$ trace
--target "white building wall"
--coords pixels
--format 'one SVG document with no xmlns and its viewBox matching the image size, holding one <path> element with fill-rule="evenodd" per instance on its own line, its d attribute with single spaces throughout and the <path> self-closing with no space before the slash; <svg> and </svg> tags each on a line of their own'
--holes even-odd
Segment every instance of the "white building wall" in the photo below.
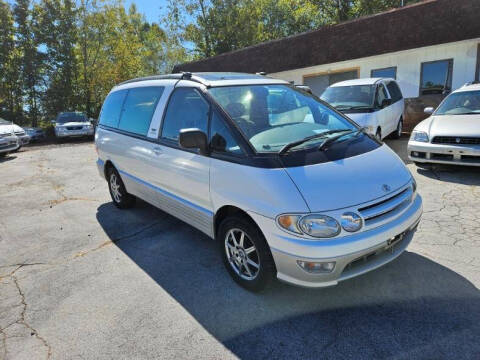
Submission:
<svg viewBox="0 0 480 360">
<path fill-rule="evenodd" d="M 361 78 L 370 77 L 370 73 L 372 69 L 378 69 L 395 66 L 397 67 L 397 80 L 405 98 L 419 97 L 420 73 L 421 63 L 431 61 L 449 59 L 453 59 L 452 90 L 457 89 L 466 83 L 474 80 L 475 72 L 477 61 L 477 49 L 480 42 L 480 38 L 476 39 L 444 44 L 408 50 L 340 62 L 315 66 L 269 74 L 269 76 L 290 81 L 294 81 L 295 84 L 303 84 L 303 76 L 322 73 L 335 72 L 346 68 L 346 70 L 358 67 Z"/>
</svg>

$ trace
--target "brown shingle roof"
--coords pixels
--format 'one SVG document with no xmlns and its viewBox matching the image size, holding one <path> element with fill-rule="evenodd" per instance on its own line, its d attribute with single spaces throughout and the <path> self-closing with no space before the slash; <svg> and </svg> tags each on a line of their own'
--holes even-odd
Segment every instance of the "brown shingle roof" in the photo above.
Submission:
<svg viewBox="0 0 480 360">
<path fill-rule="evenodd" d="M 260 71 L 270 73 L 348 60 L 403 50 L 469 39 L 480 37 L 480 0 L 428 0 L 420 3 L 330 26 L 325 26 L 317 30 L 263 43 L 205 59 L 175 66 L 174 71 L 233 71 L 254 73 Z"/>
</svg>

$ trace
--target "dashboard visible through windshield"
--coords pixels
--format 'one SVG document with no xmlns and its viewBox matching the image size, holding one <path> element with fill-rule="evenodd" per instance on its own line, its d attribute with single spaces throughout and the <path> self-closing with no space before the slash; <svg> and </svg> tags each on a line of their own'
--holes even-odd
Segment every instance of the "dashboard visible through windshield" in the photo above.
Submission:
<svg viewBox="0 0 480 360">
<path fill-rule="evenodd" d="M 345 132 L 345 139 L 357 132 L 357 126 L 312 96 L 286 85 L 248 85 L 244 86 L 216 87 L 208 90 L 211 95 L 224 109 L 238 126 L 258 153 L 278 153 L 287 146 L 292 151 L 319 145 L 331 136 L 338 136 L 338 132 Z"/>
</svg>

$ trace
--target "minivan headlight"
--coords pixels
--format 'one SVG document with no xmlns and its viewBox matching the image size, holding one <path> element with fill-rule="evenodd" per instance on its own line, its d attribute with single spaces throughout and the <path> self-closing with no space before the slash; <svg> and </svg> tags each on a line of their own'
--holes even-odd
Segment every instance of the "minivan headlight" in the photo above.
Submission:
<svg viewBox="0 0 480 360">
<path fill-rule="evenodd" d="M 333 237 L 339 234 L 341 230 L 339 223 L 333 218 L 325 215 L 313 214 L 302 217 L 299 222 L 300 229 L 305 233 L 313 237 L 322 238 L 328 238 Z"/>
<path fill-rule="evenodd" d="M 361 229 L 361 228 L 363 224 L 362 218 L 357 214 L 353 212 L 347 212 L 343 214 L 342 213 L 341 221 L 341 225 L 344 230 L 348 232 L 355 232 Z"/>
<path fill-rule="evenodd" d="M 301 215 L 280 215 L 282 216 L 278 216 L 277 221 L 278 225 L 285 230 L 299 234 L 302 234 L 302 232 L 298 225 L 298 222 L 301 217 Z"/>
<path fill-rule="evenodd" d="M 421 142 L 428 142 L 429 140 L 428 134 L 425 132 L 417 131 L 413 131 L 410 139 L 414 141 Z"/>
</svg>

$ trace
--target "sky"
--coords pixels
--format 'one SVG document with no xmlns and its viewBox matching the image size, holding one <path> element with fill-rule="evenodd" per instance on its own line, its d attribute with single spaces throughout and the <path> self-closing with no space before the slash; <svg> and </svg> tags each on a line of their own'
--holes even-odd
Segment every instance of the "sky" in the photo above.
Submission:
<svg viewBox="0 0 480 360">
<path fill-rule="evenodd" d="M 124 0 L 125 4 L 125 8 L 128 9 L 133 2 L 137 5 L 138 12 L 144 14 L 148 22 L 154 22 L 158 23 L 160 21 L 159 17 L 161 12 L 160 7 L 165 8 L 167 3 L 166 0 L 161 0 L 157 1 L 151 0 Z"/>
</svg>

